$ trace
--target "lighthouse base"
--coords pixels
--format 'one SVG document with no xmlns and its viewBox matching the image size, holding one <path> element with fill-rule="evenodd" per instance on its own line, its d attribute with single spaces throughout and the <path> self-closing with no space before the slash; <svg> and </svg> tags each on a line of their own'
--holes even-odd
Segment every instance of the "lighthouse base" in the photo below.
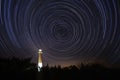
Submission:
<svg viewBox="0 0 120 80">
<path fill-rule="evenodd" d="M 39 73 L 42 66 L 42 63 L 38 63 L 38 71 Z"/>
</svg>

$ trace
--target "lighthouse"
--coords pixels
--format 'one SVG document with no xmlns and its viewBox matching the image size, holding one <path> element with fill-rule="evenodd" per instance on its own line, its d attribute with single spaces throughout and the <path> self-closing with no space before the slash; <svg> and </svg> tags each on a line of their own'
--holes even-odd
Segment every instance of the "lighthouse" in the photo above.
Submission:
<svg viewBox="0 0 120 80">
<path fill-rule="evenodd" d="M 42 49 L 39 49 L 38 52 L 38 71 L 39 73 L 42 66 L 43 66 L 42 61 Z"/>
</svg>

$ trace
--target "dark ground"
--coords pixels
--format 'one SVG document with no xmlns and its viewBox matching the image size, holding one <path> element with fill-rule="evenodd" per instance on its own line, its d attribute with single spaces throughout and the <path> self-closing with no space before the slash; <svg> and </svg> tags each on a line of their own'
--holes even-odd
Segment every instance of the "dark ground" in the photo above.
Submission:
<svg viewBox="0 0 120 80">
<path fill-rule="evenodd" d="M 41 70 L 41 72 L 38 72 L 37 69 L 36 64 L 34 64 L 29 61 L 31 61 L 30 57 L 29 59 L 25 59 L 21 60 L 16 58 L 11 58 L 13 59 L 0 59 L 0 80 L 120 80 L 120 68 L 108 68 L 98 64 L 93 64 L 91 65 L 87 64 L 89 65 L 79 64 L 82 66 L 77 67 L 73 65 L 68 67 L 62 68 L 60 67 L 62 66 L 53 66 L 55 67 L 44 66 Z"/>
</svg>

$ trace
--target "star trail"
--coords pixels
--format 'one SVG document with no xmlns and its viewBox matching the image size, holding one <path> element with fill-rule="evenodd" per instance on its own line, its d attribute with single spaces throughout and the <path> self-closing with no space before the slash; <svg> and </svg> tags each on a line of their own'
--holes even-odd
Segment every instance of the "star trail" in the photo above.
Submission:
<svg viewBox="0 0 120 80">
<path fill-rule="evenodd" d="M 34 63 L 37 59 L 37 52 L 39 48 L 43 49 L 43 56 L 44 64 L 49 64 L 53 65 L 58 64 L 65 65 L 74 64 L 82 62 L 89 62 L 89 61 L 93 62 L 98 61 L 102 62 L 102 61 L 111 65 L 120 64 L 120 6 L 118 2 L 118 0 L 0 0 L 0 56 L 3 57 L 10 57 L 14 56 L 22 58 L 28 57 L 32 56 Z"/>
</svg>

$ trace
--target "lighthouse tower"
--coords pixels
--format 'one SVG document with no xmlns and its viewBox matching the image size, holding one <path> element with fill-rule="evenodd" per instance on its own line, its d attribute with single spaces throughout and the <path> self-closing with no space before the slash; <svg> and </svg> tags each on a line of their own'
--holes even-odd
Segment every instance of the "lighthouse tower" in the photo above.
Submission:
<svg viewBox="0 0 120 80">
<path fill-rule="evenodd" d="M 39 73 L 42 66 L 43 66 L 42 61 L 42 49 L 39 49 L 38 54 L 38 71 Z"/>
</svg>

